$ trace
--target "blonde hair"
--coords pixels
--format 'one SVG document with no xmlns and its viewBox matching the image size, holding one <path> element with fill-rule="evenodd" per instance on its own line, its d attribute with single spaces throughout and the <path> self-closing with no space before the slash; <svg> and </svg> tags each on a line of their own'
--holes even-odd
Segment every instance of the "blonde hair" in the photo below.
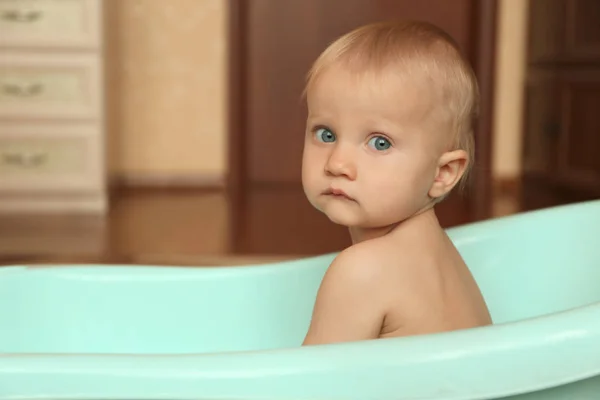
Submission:
<svg viewBox="0 0 600 400">
<path fill-rule="evenodd" d="M 379 22 L 360 27 L 342 36 L 328 46 L 313 64 L 307 76 L 305 95 L 318 77 L 328 67 L 337 63 L 343 63 L 345 67 L 362 72 L 378 72 L 390 66 L 404 66 L 404 72 L 418 74 L 435 83 L 434 89 L 439 89 L 440 110 L 447 110 L 447 118 L 452 136 L 452 150 L 459 149 L 465 150 L 468 156 L 467 165 L 459 183 L 462 187 L 467 180 L 474 161 L 474 122 L 478 115 L 479 99 L 478 86 L 475 74 L 469 64 L 463 57 L 458 46 L 452 37 L 440 28 L 425 22 L 406 21 L 402 22 Z"/>
</svg>

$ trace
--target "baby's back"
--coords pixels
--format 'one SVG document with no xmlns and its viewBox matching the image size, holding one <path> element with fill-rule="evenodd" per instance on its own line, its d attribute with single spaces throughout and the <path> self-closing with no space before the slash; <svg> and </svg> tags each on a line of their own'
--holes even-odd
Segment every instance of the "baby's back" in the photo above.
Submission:
<svg viewBox="0 0 600 400">
<path fill-rule="evenodd" d="M 338 255 L 327 270 L 318 292 L 310 325 L 303 344 L 307 345 L 424 334 L 472 328 L 491 324 L 491 320 L 484 300 L 476 283 L 458 252 L 431 211 L 405 222 L 388 233 L 374 238 L 361 240 Z"/>
<path fill-rule="evenodd" d="M 387 266 L 384 281 L 386 281 L 384 288 L 389 291 L 389 299 L 380 337 L 391 337 L 440 332 L 484 326 L 492 323 L 491 318 L 484 299 L 477 284 L 461 256 L 442 229 L 427 229 L 408 235 L 401 231 L 379 239 L 381 243 L 376 245 L 384 247 L 379 254 L 385 254 Z"/>
</svg>

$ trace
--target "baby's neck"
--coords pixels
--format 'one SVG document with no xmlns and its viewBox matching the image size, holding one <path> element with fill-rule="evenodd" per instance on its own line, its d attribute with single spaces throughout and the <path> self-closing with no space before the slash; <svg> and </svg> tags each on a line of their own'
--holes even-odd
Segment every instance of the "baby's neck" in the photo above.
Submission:
<svg viewBox="0 0 600 400">
<path fill-rule="evenodd" d="M 424 223 L 428 224 L 431 223 L 438 225 L 439 223 L 433 207 L 427 208 L 412 216 L 402 221 L 387 226 L 374 228 L 356 227 L 348 227 L 353 245 L 364 241 L 378 238 L 386 235 L 402 227 L 402 229 L 406 228 L 410 228 L 411 225 L 420 225 Z"/>
</svg>

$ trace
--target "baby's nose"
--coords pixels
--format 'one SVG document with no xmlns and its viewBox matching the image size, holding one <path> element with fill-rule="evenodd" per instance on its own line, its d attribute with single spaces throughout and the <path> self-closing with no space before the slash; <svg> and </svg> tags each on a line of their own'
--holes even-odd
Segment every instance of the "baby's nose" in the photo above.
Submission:
<svg viewBox="0 0 600 400">
<path fill-rule="evenodd" d="M 355 155 L 350 151 L 338 145 L 332 152 L 325 166 L 325 171 L 328 175 L 337 176 L 344 176 L 349 179 L 352 180 L 356 179 L 356 172 Z"/>
</svg>

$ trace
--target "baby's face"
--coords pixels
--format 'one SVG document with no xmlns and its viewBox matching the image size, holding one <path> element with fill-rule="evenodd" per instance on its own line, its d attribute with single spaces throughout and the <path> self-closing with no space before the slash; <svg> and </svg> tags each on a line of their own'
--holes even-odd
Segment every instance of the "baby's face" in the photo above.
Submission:
<svg viewBox="0 0 600 400">
<path fill-rule="evenodd" d="M 345 226 L 368 227 L 384 227 L 404 220 L 425 206 L 429 199 L 428 193 L 436 175 L 438 158 L 441 154 L 441 147 L 430 115 L 433 103 L 431 90 L 425 85 L 420 85 L 413 80 L 400 78 L 391 74 L 377 78 L 369 76 L 351 74 L 343 68 L 334 66 L 323 72 L 307 93 L 308 113 L 303 161 L 302 176 L 305 192 L 310 202 L 334 222 Z"/>
</svg>

